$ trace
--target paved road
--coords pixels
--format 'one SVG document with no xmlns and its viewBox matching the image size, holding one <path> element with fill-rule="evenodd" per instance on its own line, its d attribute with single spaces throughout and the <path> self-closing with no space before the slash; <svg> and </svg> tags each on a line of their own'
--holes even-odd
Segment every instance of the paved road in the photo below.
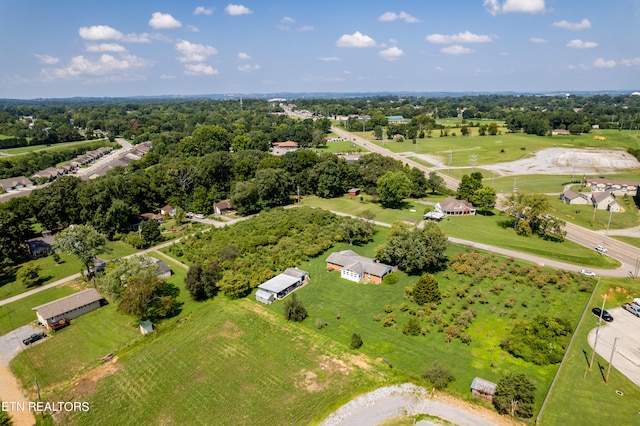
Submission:
<svg viewBox="0 0 640 426">
<path fill-rule="evenodd" d="M 355 143 L 370 151 L 399 160 L 403 163 L 416 168 L 422 171 L 426 174 L 428 174 L 432 171 L 436 171 L 444 180 L 445 184 L 449 189 L 456 190 L 459 185 L 459 181 L 447 175 L 440 173 L 438 170 L 427 167 L 403 156 L 395 153 L 365 139 L 337 127 L 331 127 L 331 131 L 342 137 Z"/>
</svg>

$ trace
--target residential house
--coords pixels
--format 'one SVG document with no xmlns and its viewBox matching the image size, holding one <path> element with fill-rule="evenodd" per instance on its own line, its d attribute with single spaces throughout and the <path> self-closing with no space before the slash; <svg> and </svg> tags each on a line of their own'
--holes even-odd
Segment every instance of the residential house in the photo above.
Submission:
<svg viewBox="0 0 640 426">
<path fill-rule="evenodd" d="M 61 320 L 71 320 L 101 307 L 103 298 L 96 289 L 91 288 L 51 302 L 31 309 L 37 312 L 35 313 L 40 324 L 44 325 L 48 329 Z"/>
<path fill-rule="evenodd" d="M 18 177 L 4 179 L 0 179 L 0 186 L 5 192 L 15 190 L 19 190 L 26 187 L 33 187 L 33 182 L 27 178 L 23 176 L 16 176 Z"/>
<path fill-rule="evenodd" d="M 393 271 L 393 267 L 359 255 L 351 250 L 345 250 L 331 253 L 326 260 L 327 264 L 327 269 L 332 270 L 337 270 L 341 271 L 341 278 L 356 282 L 372 282 L 378 284 L 382 283 L 382 280 L 385 275 Z"/>
<path fill-rule="evenodd" d="M 218 215 L 222 214 L 227 211 L 231 210 L 231 204 L 230 200 L 224 200 L 222 201 L 217 203 L 213 203 L 214 213 Z"/>
<path fill-rule="evenodd" d="M 493 397 L 495 393 L 497 386 L 496 384 L 487 380 L 477 377 L 475 377 L 472 382 L 471 387 L 471 392 L 473 396 L 483 399 L 491 403 L 493 402 Z"/>
<path fill-rule="evenodd" d="M 151 259 L 159 269 L 158 277 L 163 278 L 170 278 L 171 276 L 171 270 L 167 263 L 162 260 L 154 259 L 156 258 L 151 258 Z"/>
<path fill-rule="evenodd" d="M 560 199 L 566 204 L 579 205 L 585 205 L 592 204 L 591 198 L 591 194 L 584 193 L 580 193 L 570 190 L 566 190 L 560 195 Z"/>
<path fill-rule="evenodd" d="M 54 239 L 50 231 L 45 230 L 40 237 L 30 239 L 25 242 L 27 249 L 31 258 L 34 259 L 46 256 L 53 252 Z"/>
<path fill-rule="evenodd" d="M 348 195 L 352 196 L 356 196 L 360 195 L 360 188 L 352 188 L 347 191 Z"/>
<path fill-rule="evenodd" d="M 596 209 L 603 210 L 609 210 L 615 212 L 620 212 L 620 206 L 615 198 L 611 192 L 604 191 L 602 192 L 592 192 L 593 205 Z"/>
<path fill-rule="evenodd" d="M 473 205 L 469 201 L 465 200 L 460 200 L 456 199 L 452 196 L 448 196 L 444 201 L 438 202 L 435 206 L 435 210 L 440 213 L 447 215 L 476 215 L 476 210 Z"/>
<path fill-rule="evenodd" d="M 48 180 L 53 180 L 60 176 L 62 174 L 60 170 L 56 168 L 52 167 L 50 167 L 36 173 L 31 177 L 34 178 L 42 178 Z"/>
<path fill-rule="evenodd" d="M 163 215 L 167 215 L 171 217 L 175 216 L 176 210 L 173 206 L 167 205 L 163 207 L 162 207 L 160 211 L 160 214 Z"/>
<path fill-rule="evenodd" d="M 408 121 L 401 115 L 393 115 L 391 116 L 386 116 L 387 120 L 389 124 L 406 124 Z"/>
<path fill-rule="evenodd" d="M 565 129 L 553 129 L 551 133 L 553 135 L 570 135 L 570 131 Z"/>
<path fill-rule="evenodd" d="M 308 279 L 308 272 L 294 268 L 287 268 L 284 272 L 259 285 L 256 294 L 256 300 L 266 304 L 270 304 L 277 300 L 281 299 L 296 289 L 302 286 Z"/>
</svg>

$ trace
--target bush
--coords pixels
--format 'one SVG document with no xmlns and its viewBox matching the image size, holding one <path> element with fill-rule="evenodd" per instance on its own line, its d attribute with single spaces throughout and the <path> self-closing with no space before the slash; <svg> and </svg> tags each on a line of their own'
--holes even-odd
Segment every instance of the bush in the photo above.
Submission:
<svg viewBox="0 0 640 426">
<path fill-rule="evenodd" d="M 284 303 L 284 311 L 285 319 L 289 321 L 293 321 L 300 322 L 304 320 L 307 316 L 307 311 L 300 300 L 299 301 L 294 293 L 290 298 L 286 299 Z"/>
<path fill-rule="evenodd" d="M 435 389 L 441 390 L 447 387 L 449 383 L 453 381 L 454 377 L 452 372 L 447 366 L 436 360 L 423 372 L 422 376 L 430 382 Z"/>
<path fill-rule="evenodd" d="M 421 332 L 420 323 L 418 319 L 414 316 L 410 317 L 406 325 L 404 327 L 402 332 L 406 335 L 418 336 Z"/>
<path fill-rule="evenodd" d="M 363 344 L 363 342 L 360 335 L 356 333 L 353 333 L 351 338 L 351 342 L 350 345 L 351 349 L 359 349 Z"/>
<path fill-rule="evenodd" d="M 494 395 L 493 402 L 496 409 L 500 414 L 506 414 L 526 418 L 532 417 L 534 404 L 536 387 L 532 381 L 524 374 L 519 374 L 509 373 L 500 380 L 497 384 L 496 391 Z"/>
<path fill-rule="evenodd" d="M 393 307 L 390 305 L 385 305 L 384 308 L 385 313 L 389 313 L 393 312 Z"/>
<path fill-rule="evenodd" d="M 382 283 L 386 285 L 391 285 L 396 284 L 399 280 L 399 278 L 397 274 L 392 272 L 388 274 L 383 277 Z"/>
</svg>

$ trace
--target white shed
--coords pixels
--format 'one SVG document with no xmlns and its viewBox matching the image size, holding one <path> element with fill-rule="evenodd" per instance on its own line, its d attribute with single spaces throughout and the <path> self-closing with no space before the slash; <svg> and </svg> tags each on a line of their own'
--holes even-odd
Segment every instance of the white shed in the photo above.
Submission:
<svg viewBox="0 0 640 426">
<path fill-rule="evenodd" d="M 152 322 L 148 320 L 146 320 L 140 322 L 140 330 L 143 335 L 146 335 L 151 333 L 154 331 Z"/>
</svg>

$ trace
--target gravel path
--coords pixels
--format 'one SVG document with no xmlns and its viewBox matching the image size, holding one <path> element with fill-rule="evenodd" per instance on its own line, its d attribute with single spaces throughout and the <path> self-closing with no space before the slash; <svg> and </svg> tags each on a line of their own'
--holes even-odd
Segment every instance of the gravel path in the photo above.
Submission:
<svg viewBox="0 0 640 426">
<path fill-rule="evenodd" d="M 406 383 L 378 389 L 356 398 L 347 403 L 323 421 L 319 426 L 361 426 L 376 425 L 388 420 L 407 415 L 414 416 L 421 413 L 435 416 L 461 426 L 494 426 L 511 423 L 505 423 L 501 417 L 489 410 L 478 408 L 462 403 L 453 403 L 437 396 L 430 396 L 426 389 L 410 383 Z"/>
</svg>

